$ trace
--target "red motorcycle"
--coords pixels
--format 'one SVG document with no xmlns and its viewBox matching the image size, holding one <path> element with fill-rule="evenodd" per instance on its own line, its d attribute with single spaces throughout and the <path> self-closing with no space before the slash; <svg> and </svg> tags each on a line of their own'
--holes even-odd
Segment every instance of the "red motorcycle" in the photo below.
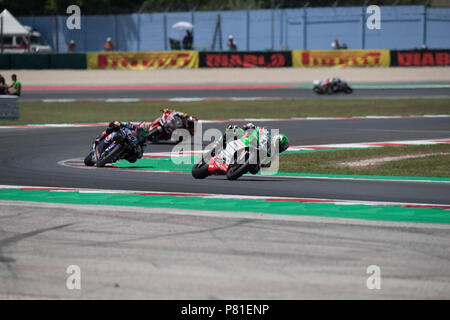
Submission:
<svg viewBox="0 0 450 320">
<path fill-rule="evenodd" d="M 148 140 L 154 143 L 156 142 L 165 141 L 171 140 L 173 132 L 177 129 L 187 129 L 192 137 L 194 134 L 195 122 L 198 121 L 198 118 L 194 116 L 187 116 L 175 111 L 171 110 L 163 110 L 163 114 L 154 121 L 150 127 Z M 179 136 L 178 142 L 182 142 L 182 136 Z"/>
</svg>

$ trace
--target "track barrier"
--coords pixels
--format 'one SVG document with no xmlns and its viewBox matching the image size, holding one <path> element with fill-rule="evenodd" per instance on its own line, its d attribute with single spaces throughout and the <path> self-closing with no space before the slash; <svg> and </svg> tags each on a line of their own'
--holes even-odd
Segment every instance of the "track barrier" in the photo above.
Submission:
<svg viewBox="0 0 450 320">
<path fill-rule="evenodd" d="M 104 52 L 82 53 L 14 53 L 0 54 L 0 69 L 6 70 L 11 69 L 128 69 L 133 70 L 163 68 L 210 68 L 237 67 L 241 68 L 264 67 L 389 67 L 450 66 L 450 49 L 430 50 L 394 50 L 372 49 L 370 50 L 303 50 L 281 51 L 185 51 L 181 50 L 146 52 Z"/>
</svg>

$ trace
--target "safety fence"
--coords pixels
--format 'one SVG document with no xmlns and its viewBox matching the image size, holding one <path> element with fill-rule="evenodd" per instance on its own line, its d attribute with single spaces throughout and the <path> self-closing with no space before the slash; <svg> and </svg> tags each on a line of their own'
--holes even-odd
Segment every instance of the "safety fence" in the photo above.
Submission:
<svg viewBox="0 0 450 320">
<path fill-rule="evenodd" d="M 87 69 L 86 58 L 86 53 L 45 53 L 38 54 L 32 53 L 5 53 L 0 55 L 0 69 Z"/>
<path fill-rule="evenodd" d="M 112 52 L 72 53 L 0 54 L 0 69 L 128 69 L 132 70 L 166 68 L 241 68 L 264 67 L 371 67 L 450 66 L 450 49 L 434 50 L 395 50 L 304 50 L 282 51 L 230 51 L 224 52 L 210 51 L 167 51 L 145 52 Z"/>
<path fill-rule="evenodd" d="M 202 11 L 120 14 L 114 15 L 87 15 L 82 11 L 79 29 L 68 29 L 67 24 L 68 15 L 44 16 L 19 16 L 18 20 L 24 25 L 28 25 L 39 31 L 56 52 L 69 52 L 69 42 L 74 40 L 76 52 L 95 52 L 103 50 L 105 41 L 110 36 L 117 51 L 166 51 L 181 45 L 186 31 L 173 27 L 178 22 L 190 22 L 193 26 L 193 38 L 191 50 L 202 51 L 223 51 L 227 49 L 228 36 L 232 35 L 239 51 L 322 50 L 331 49 L 331 44 L 336 38 L 349 49 L 367 49 L 382 48 L 394 50 L 402 50 L 416 48 L 425 45 L 434 49 L 450 48 L 450 38 L 447 33 L 450 28 L 450 8 L 438 8 L 423 6 L 393 6 L 380 6 L 380 28 L 368 28 L 367 24 L 372 14 L 367 11 L 368 6 L 340 7 L 311 7 L 284 9 L 278 8 L 258 10 Z M 379 2 L 396 2 L 392 0 Z M 314 5 L 315 0 L 309 2 Z"/>
</svg>

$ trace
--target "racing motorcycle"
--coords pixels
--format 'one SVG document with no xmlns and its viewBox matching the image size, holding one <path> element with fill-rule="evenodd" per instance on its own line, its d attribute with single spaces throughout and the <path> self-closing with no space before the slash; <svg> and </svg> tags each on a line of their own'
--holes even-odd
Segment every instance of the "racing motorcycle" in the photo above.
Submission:
<svg viewBox="0 0 450 320">
<path fill-rule="evenodd" d="M 264 160 L 260 158 L 261 150 L 266 152 L 269 157 L 271 150 L 271 136 L 270 131 L 266 128 L 256 128 L 250 133 L 246 133 L 240 138 L 227 142 L 226 147 L 216 155 L 214 149 L 204 153 L 199 161 L 192 167 L 192 176 L 196 179 L 203 179 L 211 175 L 226 175 L 228 180 L 235 180 L 247 173 L 255 174 L 259 172 L 261 166 L 267 166 Z"/>
<path fill-rule="evenodd" d="M 180 117 L 176 116 L 174 110 L 163 111 L 163 114 L 159 117 L 153 122 L 149 131 L 149 141 L 154 143 L 162 141 L 166 141 L 171 140 L 173 132 L 177 129 L 187 129 L 192 137 L 194 135 L 194 131 L 195 121 L 198 121 L 197 117 L 193 116 L 189 116 L 187 119 L 186 124 Z M 179 136 L 178 142 L 181 142 L 183 137 Z"/>
<path fill-rule="evenodd" d="M 312 84 L 314 84 L 313 91 L 318 94 L 323 94 L 327 93 L 329 94 L 343 92 L 347 94 L 352 94 L 353 90 L 348 84 L 346 81 L 341 80 L 336 83 L 333 84 L 328 81 L 323 81 L 317 80 Z"/>
<path fill-rule="evenodd" d="M 138 128 L 137 131 L 132 130 L 126 127 L 122 127 L 117 132 L 113 132 L 106 137 L 98 144 L 94 142 L 91 150 L 84 160 L 85 165 L 88 166 L 104 167 L 108 163 L 113 163 L 121 159 L 127 159 L 131 152 L 139 152 L 138 149 L 141 148 L 145 141 L 146 130 L 142 128 Z"/>
</svg>

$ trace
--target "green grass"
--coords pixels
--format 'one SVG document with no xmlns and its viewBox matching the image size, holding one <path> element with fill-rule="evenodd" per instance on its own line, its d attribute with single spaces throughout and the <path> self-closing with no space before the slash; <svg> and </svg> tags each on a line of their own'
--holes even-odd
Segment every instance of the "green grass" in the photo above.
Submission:
<svg viewBox="0 0 450 320">
<path fill-rule="evenodd" d="M 126 103 L 84 102 L 50 103 L 38 102 L 19 102 L 20 117 L 19 121 L 0 121 L 0 125 L 23 124 L 106 122 L 112 120 L 132 121 L 153 120 L 160 115 L 160 109 L 165 106 L 195 115 L 201 119 L 260 118 L 320 117 L 379 115 L 403 115 L 450 114 L 450 99 L 384 99 L 380 100 L 358 99 L 345 100 L 341 99 L 310 99 L 294 100 L 287 99 L 283 100 L 247 101 L 210 101 L 188 102 L 132 102 Z"/>
<path fill-rule="evenodd" d="M 336 162 L 376 158 L 387 156 L 408 155 L 435 153 L 445 152 L 450 154 L 450 144 L 441 145 L 416 146 L 400 147 L 387 147 L 370 149 L 344 150 L 328 152 L 321 152 L 290 154 L 285 154 L 280 156 L 280 172 L 314 173 L 325 174 L 375 175 L 380 176 L 410 176 L 433 177 L 450 177 L 450 155 L 441 155 L 429 156 L 422 158 L 397 160 L 386 162 L 377 166 L 373 166 L 361 168 L 355 168 L 337 167 Z"/>
</svg>

